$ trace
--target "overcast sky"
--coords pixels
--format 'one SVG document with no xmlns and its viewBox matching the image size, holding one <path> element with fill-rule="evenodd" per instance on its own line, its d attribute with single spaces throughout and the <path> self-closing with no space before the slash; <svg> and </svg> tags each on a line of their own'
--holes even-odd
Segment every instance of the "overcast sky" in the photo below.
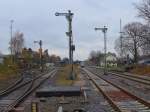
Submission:
<svg viewBox="0 0 150 112">
<path fill-rule="evenodd" d="M 14 19 L 13 32 L 20 31 L 24 33 L 25 45 L 32 48 L 36 51 L 39 46 L 33 43 L 34 40 L 43 40 L 44 45 L 44 49 L 49 49 L 49 54 L 56 54 L 62 57 L 68 57 L 68 37 L 66 37 L 65 33 L 67 30 L 67 22 L 65 17 L 56 17 L 54 12 L 66 12 L 70 9 L 74 13 L 73 22 L 73 34 L 74 40 L 76 47 L 75 55 L 75 59 L 80 59 L 82 60 L 88 57 L 91 50 L 99 50 L 103 51 L 103 36 L 101 32 L 95 32 L 93 27 L 103 27 L 105 24 L 108 28 L 108 32 L 107 36 L 108 40 L 108 50 L 115 53 L 114 47 L 114 43 L 115 39 L 119 36 L 119 21 L 121 17 L 124 24 L 134 21 L 139 21 L 139 18 L 137 16 L 137 12 L 133 4 L 138 2 L 141 0 L 0 0 L 0 42 L 1 40 L 0 47 L 0 51 L 3 53 L 8 53 L 8 45 L 10 38 L 10 19 Z"/>
</svg>

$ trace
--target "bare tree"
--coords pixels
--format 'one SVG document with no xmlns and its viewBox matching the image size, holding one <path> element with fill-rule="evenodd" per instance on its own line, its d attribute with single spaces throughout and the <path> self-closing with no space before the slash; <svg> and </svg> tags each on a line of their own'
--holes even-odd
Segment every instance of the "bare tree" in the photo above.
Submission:
<svg viewBox="0 0 150 112">
<path fill-rule="evenodd" d="M 142 42 L 141 40 L 142 45 L 141 50 L 142 48 L 143 55 L 147 55 L 150 54 L 150 27 L 147 25 L 142 25 L 144 26 L 140 29 L 143 31 L 143 35 Z"/>
<path fill-rule="evenodd" d="M 90 52 L 89 57 L 89 58 L 96 57 L 96 50 L 95 52 L 94 50 Z"/>
<path fill-rule="evenodd" d="M 130 52 L 130 54 L 132 54 L 134 58 L 134 62 L 137 63 L 138 59 L 138 55 L 140 54 L 142 46 L 144 46 L 146 44 L 145 41 L 145 36 L 147 35 L 147 31 L 144 26 L 144 25 L 138 22 L 133 22 L 128 24 L 124 27 L 123 32 L 124 32 L 123 37 L 123 47 L 126 52 Z"/>
<path fill-rule="evenodd" d="M 119 38 L 115 41 L 115 49 L 121 57 L 122 54 L 124 57 L 130 54 L 131 57 L 131 54 L 134 58 L 135 63 L 137 63 L 138 59 L 138 55 L 146 55 L 150 53 L 150 0 L 144 0 L 139 4 L 137 4 L 135 5 L 139 12 L 138 16 L 141 17 L 147 21 L 149 23 L 146 25 L 141 24 L 143 23 L 137 22 L 133 22 L 126 25 L 125 26 L 123 30 L 122 46 L 121 43 L 121 42 Z"/>
<path fill-rule="evenodd" d="M 125 39 L 123 37 L 120 41 L 120 38 L 117 38 L 115 42 L 115 47 L 114 48 L 118 54 L 120 58 L 123 58 L 127 56 L 128 53 L 129 55 L 127 48 L 126 50 L 125 45 L 122 45 L 125 43 Z M 121 42 L 122 40 L 122 44 L 121 46 Z"/>
<path fill-rule="evenodd" d="M 60 56 L 58 56 L 54 54 L 53 54 L 49 56 L 49 59 L 51 63 L 55 63 L 61 61 L 61 60 Z"/>
<path fill-rule="evenodd" d="M 142 0 L 142 2 L 138 4 L 135 5 L 138 10 L 138 16 L 144 19 L 148 24 L 143 26 L 143 28 L 142 28 L 144 31 L 145 32 L 143 42 L 143 46 L 141 47 L 143 52 L 143 56 L 144 55 L 150 54 L 150 48 L 149 50 L 150 46 L 150 0 Z"/>
<path fill-rule="evenodd" d="M 91 51 L 89 56 L 89 60 L 94 64 L 96 65 L 100 65 L 100 64 L 103 60 L 104 59 L 104 55 L 105 54 L 101 53 L 101 51 Z"/>
<path fill-rule="evenodd" d="M 139 12 L 138 16 L 139 14 L 139 17 L 141 17 L 147 21 L 150 22 L 150 0 L 144 0 L 139 4 L 137 4 L 135 5 Z"/>
<path fill-rule="evenodd" d="M 10 47 L 9 47 L 13 54 L 16 55 L 22 52 L 22 48 L 24 47 L 24 39 L 23 35 L 24 37 L 23 33 L 17 32 L 16 32 L 12 38 L 9 43 L 10 45 Z"/>
</svg>

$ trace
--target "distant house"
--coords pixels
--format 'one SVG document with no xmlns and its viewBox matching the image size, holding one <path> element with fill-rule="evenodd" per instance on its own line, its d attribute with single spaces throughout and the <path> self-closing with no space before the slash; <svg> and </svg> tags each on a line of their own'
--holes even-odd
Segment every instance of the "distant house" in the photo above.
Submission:
<svg viewBox="0 0 150 112">
<path fill-rule="evenodd" d="M 115 53 L 108 53 L 106 58 L 107 62 L 107 66 L 117 66 L 117 57 Z"/>
<path fill-rule="evenodd" d="M 117 66 L 117 57 L 115 53 L 111 53 L 109 52 L 106 57 L 107 62 L 107 66 Z M 104 58 L 102 62 L 101 60 L 101 66 L 104 66 Z"/>
<path fill-rule="evenodd" d="M 48 63 L 47 61 L 46 66 L 48 67 L 52 67 L 56 64 L 52 63 Z"/>
</svg>

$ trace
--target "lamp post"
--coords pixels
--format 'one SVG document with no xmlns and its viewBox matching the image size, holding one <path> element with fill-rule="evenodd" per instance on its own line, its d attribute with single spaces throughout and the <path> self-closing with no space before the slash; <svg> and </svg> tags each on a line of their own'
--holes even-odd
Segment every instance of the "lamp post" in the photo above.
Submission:
<svg viewBox="0 0 150 112">
<path fill-rule="evenodd" d="M 41 73 L 43 71 L 42 60 L 42 40 L 38 40 L 40 41 L 34 41 L 34 43 L 38 43 L 40 47 L 39 49 L 40 57 L 40 67 Z"/>
<path fill-rule="evenodd" d="M 74 14 L 73 14 L 69 9 L 67 13 L 61 13 L 57 12 L 56 11 L 55 16 L 65 16 L 68 22 L 68 32 L 66 32 L 66 34 L 69 38 L 69 63 L 70 63 L 72 67 L 71 68 L 71 79 L 74 79 L 73 72 L 73 51 L 75 50 L 75 46 L 73 44 L 72 30 L 72 19 Z"/>
<path fill-rule="evenodd" d="M 106 60 L 107 52 L 107 45 L 106 41 L 107 43 L 106 35 L 108 28 L 107 29 L 105 25 L 103 28 L 95 28 L 95 31 L 101 30 L 103 32 L 104 36 L 104 56 L 105 54 L 104 59 L 104 75 L 106 75 L 107 63 L 107 58 Z"/>
</svg>

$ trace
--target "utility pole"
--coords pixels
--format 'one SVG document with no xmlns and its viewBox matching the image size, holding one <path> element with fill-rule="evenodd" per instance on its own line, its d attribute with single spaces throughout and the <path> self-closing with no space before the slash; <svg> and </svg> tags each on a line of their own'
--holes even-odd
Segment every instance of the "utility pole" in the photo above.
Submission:
<svg viewBox="0 0 150 112">
<path fill-rule="evenodd" d="M 40 41 L 34 41 L 34 43 L 38 43 L 40 47 L 39 49 L 40 57 L 40 67 L 41 73 L 43 71 L 43 67 L 42 64 L 43 66 L 42 61 L 42 40 L 38 40 Z"/>
<path fill-rule="evenodd" d="M 103 32 L 104 36 L 104 56 L 105 54 L 104 59 L 104 75 L 108 74 L 106 73 L 107 65 L 107 58 L 106 60 L 107 52 L 107 42 L 106 44 L 107 40 L 106 35 L 108 28 L 107 29 L 105 25 L 103 28 L 95 28 L 95 31 L 100 30 Z"/>
<path fill-rule="evenodd" d="M 13 55 L 13 53 L 12 46 L 13 48 L 12 43 L 13 33 L 12 29 L 13 31 L 13 26 L 14 20 L 11 20 L 10 23 L 10 38 L 11 36 L 10 44 L 11 50 L 10 48 L 11 52 L 11 56 L 12 64 L 14 62 Z"/>
<path fill-rule="evenodd" d="M 66 34 L 69 38 L 69 65 L 70 63 L 72 67 L 71 68 L 71 79 L 74 79 L 73 72 L 73 53 L 75 49 L 75 45 L 73 45 L 73 41 L 72 30 L 72 19 L 74 14 L 73 14 L 69 9 L 67 13 L 60 13 L 56 12 L 55 15 L 56 16 L 65 16 L 68 22 L 68 32 L 66 32 Z"/>
<path fill-rule="evenodd" d="M 122 28 L 122 20 L 120 18 L 120 43 L 121 55 L 120 54 L 122 60 L 123 58 L 123 43 L 122 40 L 123 42 L 122 38 L 123 40 L 122 33 L 123 35 Z"/>
</svg>

